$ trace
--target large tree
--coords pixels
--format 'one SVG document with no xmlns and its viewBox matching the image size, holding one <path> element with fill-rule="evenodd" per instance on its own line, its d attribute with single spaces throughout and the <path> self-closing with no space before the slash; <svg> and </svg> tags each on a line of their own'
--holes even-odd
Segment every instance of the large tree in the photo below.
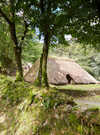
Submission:
<svg viewBox="0 0 100 135">
<path fill-rule="evenodd" d="M 38 29 L 40 34 L 38 35 L 44 39 L 43 51 L 40 60 L 40 66 L 38 78 L 39 82 L 40 85 L 44 84 L 47 88 L 49 85 L 48 86 L 47 69 L 47 61 L 49 48 L 52 43 L 58 43 L 58 42 L 62 43 L 66 43 L 65 36 L 65 34 L 72 34 L 73 37 L 77 37 L 77 39 L 81 39 L 83 41 L 87 41 L 83 39 L 82 39 L 84 31 L 82 31 L 83 26 L 86 30 L 88 27 L 88 23 L 91 30 L 90 23 L 92 19 L 92 25 L 93 23 L 97 13 L 96 12 L 97 6 L 94 6 L 93 8 L 93 1 L 89 0 L 88 1 L 84 0 L 83 1 L 81 0 L 55 0 L 57 1 L 51 0 L 28 0 L 30 1 L 25 0 L 24 5 L 25 10 L 26 8 L 26 14 L 28 13 L 31 18 L 33 28 Z"/>
<path fill-rule="evenodd" d="M 13 42 L 13 46 L 16 62 L 17 66 L 17 70 L 20 77 L 22 78 L 23 76 L 22 63 L 21 59 L 22 51 L 22 45 L 25 38 L 26 34 L 28 30 L 28 25 L 26 16 L 24 15 L 24 11 L 20 8 L 19 7 L 19 1 L 17 0 L 0 0 L 0 19 L 1 17 L 4 18 L 8 25 L 11 38 Z M 21 27 L 18 26 L 20 25 Z"/>
<path fill-rule="evenodd" d="M 39 37 L 45 38 L 44 39 L 43 51 L 40 60 L 40 66 L 39 73 L 38 77 L 40 86 L 43 83 L 46 87 L 50 86 L 48 84 L 47 71 L 47 61 L 49 48 L 52 43 L 58 43 L 58 42 L 62 43 L 66 43 L 65 36 L 65 34 L 72 34 L 72 36 L 77 38 L 79 42 L 80 41 L 85 41 L 86 43 L 87 38 L 87 34 L 89 37 L 89 32 L 93 32 L 93 27 L 94 21 L 97 20 L 95 24 L 99 22 L 98 17 L 98 15 L 97 15 L 99 11 L 97 3 L 98 0 L 73 0 L 55 0 L 57 1 L 51 0 L 24 0 L 6 0 L 6 2 L 2 0 L 1 0 L 0 9 L 0 14 L 4 17 L 8 24 L 10 29 L 11 37 L 15 45 L 14 47 L 16 59 L 19 71 L 22 77 L 21 59 L 22 41 L 24 40 L 27 30 L 27 22 L 31 22 L 31 25 L 33 29 L 38 29 L 39 31 Z M 16 30 L 16 19 L 17 21 L 22 20 L 18 18 L 23 18 L 23 21 L 25 24 L 25 30 L 22 37 L 21 37 L 19 41 L 17 35 Z M 26 15 L 28 19 L 28 21 L 26 21 L 26 20 Z M 96 25 L 94 25 L 94 26 L 98 26 Z M 87 33 L 88 30 L 88 35 Z"/>
</svg>

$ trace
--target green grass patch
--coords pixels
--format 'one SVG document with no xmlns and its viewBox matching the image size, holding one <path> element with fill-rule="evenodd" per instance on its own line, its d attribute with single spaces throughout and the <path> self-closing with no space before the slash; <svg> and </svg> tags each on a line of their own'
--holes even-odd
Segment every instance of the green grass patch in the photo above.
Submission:
<svg viewBox="0 0 100 135">
<path fill-rule="evenodd" d="M 51 89 L 47 90 L 44 88 L 40 89 L 36 87 L 31 84 L 23 82 L 15 82 L 10 78 L 4 76 L 0 76 L 0 118 L 4 116 L 5 116 L 4 120 L 2 122 L 0 121 L 1 128 L 0 129 L 0 133 L 4 130 L 5 134 L 10 135 L 62 135 L 87 135 L 91 134 L 96 135 L 100 135 L 100 120 L 100 114 L 99 110 L 94 110 L 96 111 L 91 112 L 91 110 L 82 113 L 76 108 L 76 104 L 74 103 L 73 99 L 66 94 L 60 92 L 55 89 Z"/>
<path fill-rule="evenodd" d="M 72 84 L 74 85 L 70 85 L 56 86 L 51 86 L 53 87 L 57 87 L 55 88 L 62 90 L 60 89 L 67 90 L 73 90 L 86 91 L 96 90 L 100 90 L 100 84 L 89 84 L 83 85 L 85 84 L 80 85 L 76 85 Z"/>
</svg>

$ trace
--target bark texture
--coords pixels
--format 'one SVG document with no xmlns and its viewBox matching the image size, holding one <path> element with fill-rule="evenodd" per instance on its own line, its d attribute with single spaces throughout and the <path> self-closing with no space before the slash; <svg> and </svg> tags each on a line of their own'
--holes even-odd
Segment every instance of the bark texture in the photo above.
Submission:
<svg viewBox="0 0 100 135">
<path fill-rule="evenodd" d="M 15 57 L 17 65 L 18 75 L 19 73 L 19 78 L 23 78 L 23 74 L 22 63 L 21 56 L 22 52 L 22 48 L 20 47 L 14 47 Z"/>
<path fill-rule="evenodd" d="M 48 88 L 49 86 L 48 82 L 47 69 L 47 61 L 48 57 L 49 45 L 49 36 L 50 35 L 46 34 L 44 39 L 43 52 L 40 59 L 40 65 L 38 78 L 39 80 L 39 85 L 42 86 L 42 85 Z"/>
<path fill-rule="evenodd" d="M 10 26 L 10 32 L 12 40 L 14 43 L 14 50 L 16 63 L 17 67 L 17 71 L 19 75 L 19 78 L 23 78 L 23 74 L 22 63 L 21 57 L 22 53 L 22 47 L 18 45 L 18 41 L 16 35 L 15 23 L 11 23 Z"/>
</svg>

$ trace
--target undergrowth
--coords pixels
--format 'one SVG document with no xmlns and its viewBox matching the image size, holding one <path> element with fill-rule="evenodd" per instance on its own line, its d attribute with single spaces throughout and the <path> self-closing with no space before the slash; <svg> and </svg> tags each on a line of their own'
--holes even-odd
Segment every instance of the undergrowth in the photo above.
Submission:
<svg viewBox="0 0 100 135">
<path fill-rule="evenodd" d="M 72 98 L 63 93 L 58 92 L 58 91 L 53 89 L 47 90 L 44 88 L 40 89 L 36 87 L 31 84 L 24 82 L 16 82 L 14 81 L 10 78 L 4 76 L 0 76 L 0 113 L 4 113 L 6 117 L 4 123 L 0 123 L 0 126 L 4 128 L 2 130 L 0 127 L 0 131 L 1 133 L 4 129 L 5 131 L 5 135 L 57 135 L 100 135 L 100 113 L 98 109 L 94 109 L 88 110 L 82 113 L 77 107 Z"/>
</svg>

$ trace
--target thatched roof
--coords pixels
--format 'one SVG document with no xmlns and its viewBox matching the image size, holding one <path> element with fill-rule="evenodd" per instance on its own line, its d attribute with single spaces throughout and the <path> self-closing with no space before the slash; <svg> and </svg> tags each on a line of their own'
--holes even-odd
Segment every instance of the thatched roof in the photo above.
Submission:
<svg viewBox="0 0 100 135">
<path fill-rule="evenodd" d="M 81 66 L 72 60 L 68 59 L 54 58 L 48 58 L 48 64 L 47 68 L 48 76 L 48 80 L 50 84 L 67 84 L 68 82 L 67 78 L 66 77 L 67 74 L 69 74 L 72 79 L 74 83 L 79 84 L 86 84 L 97 83 L 96 79 L 93 77 L 87 72 L 83 69 L 82 70 Z M 25 77 L 24 77 L 26 81 L 30 82 L 34 82 L 34 81 L 36 78 L 38 74 L 39 66 L 39 60 L 37 60 L 30 70 L 26 73 Z"/>
</svg>

